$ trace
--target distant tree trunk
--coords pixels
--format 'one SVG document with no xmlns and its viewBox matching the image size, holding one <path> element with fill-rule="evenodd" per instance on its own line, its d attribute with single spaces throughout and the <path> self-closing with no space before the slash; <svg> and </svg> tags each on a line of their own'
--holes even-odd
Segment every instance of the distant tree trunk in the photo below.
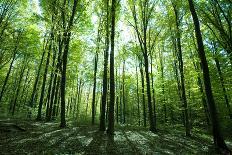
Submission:
<svg viewBox="0 0 232 155">
<path fill-rule="evenodd" d="M 26 64 L 23 64 L 23 67 L 20 74 L 18 84 L 16 89 L 16 93 L 12 104 L 13 106 L 12 112 L 12 116 L 14 116 L 16 106 L 18 97 L 19 95 L 19 93 L 21 89 L 21 84 L 23 77 L 26 67 Z M 25 63 L 24 61 L 23 63 Z"/>
<path fill-rule="evenodd" d="M 78 81 L 77 79 L 77 89 L 76 93 L 75 102 L 73 110 L 73 117 L 75 117 L 77 109 L 79 102 L 79 98 L 81 97 L 79 97 L 81 89 L 82 81 L 82 80 L 80 77 Z"/>
<path fill-rule="evenodd" d="M 85 116 L 87 119 L 88 110 L 89 102 L 90 90 L 91 88 L 90 85 L 87 93 L 86 96 L 86 112 Z"/>
<path fill-rule="evenodd" d="M 97 72 L 98 58 L 98 54 L 96 51 L 95 55 L 94 64 L 94 83 L 93 90 L 92 105 L 92 125 L 96 124 L 95 123 L 95 103 L 96 89 L 96 76 Z"/>
<path fill-rule="evenodd" d="M 172 37 L 173 47 L 174 45 L 173 56 L 174 60 L 173 61 L 173 69 L 174 75 L 176 79 L 177 86 L 177 90 L 179 98 L 179 101 L 182 102 L 182 101 L 181 88 L 179 76 L 179 74 L 177 60 L 177 51 L 176 42 L 174 37 Z M 183 125 L 185 125 L 184 112 L 182 109 L 182 104 L 181 102 L 181 107 L 180 105 L 181 109 L 182 121 Z"/>
<path fill-rule="evenodd" d="M 49 117 L 48 119 L 49 115 L 48 117 L 49 113 L 50 101 L 51 92 L 52 88 L 53 78 L 54 76 L 53 71 L 51 71 L 49 83 L 47 94 L 47 97 L 45 102 L 46 104 L 45 103 L 46 107 L 46 121 L 49 121 Z M 54 69 L 54 62 L 52 66 Z"/>
<path fill-rule="evenodd" d="M 123 60 L 123 71 L 122 75 L 123 73 L 122 78 L 122 90 L 123 104 L 123 124 L 127 123 L 126 122 L 126 106 L 125 91 L 125 60 Z"/>
<path fill-rule="evenodd" d="M 16 53 L 18 52 L 16 52 L 18 47 L 18 43 L 17 45 L 15 45 L 13 56 L 13 57 L 11 62 L 6 76 L 1 90 L 0 99 L 0 103 L 1 101 L 5 91 L 6 87 L 10 74 L 12 70 L 13 64 L 16 58 Z"/>
<path fill-rule="evenodd" d="M 73 107 L 71 111 L 72 111 L 71 114 L 72 112 L 72 116 L 74 119 L 76 109 L 77 101 L 78 92 L 79 88 L 78 90 L 79 86 L 79 83 L 78 78 L 77 76 L 77 80 L 76 84 L 77 82 L 76 86 L 76 90 L 74 94 L 76 94 L 74 96 L 74 100 L 73 98 L 74 105 L 71 107 Z"/>
<path fill-rule="evenodd" d="M 116 121 L 118 125 L 119 121 L 119 101 L 118 90 L 118 88 L 120 92 L 120 88 L 118 87 L 119 85 L 118 74 L 118 70 L 116 67 Z"/>
<path fill-rule="evenodd" d="M 67 108 L 65 109 L 67 109 L 66 112 L 66 117 L 70 116 L 69 115 L 69 111 L 70 109 L 69 108 L 71 104 L 71 98 L 68 98 Z"/>
<path fill-rule="evenodd" d="M 116 101 L 116 121 L 118 125 L 119 122 L 119 96 L 117 94 Z"/>
<path fill-rule="evenodd" d="M 109 48 L 109 0 L 106 0 L 105 9 L 106 7 L 106 22 L 105 26 L 106 30 L 105 45 L 104 58 L 104 67 L 103 80 L 103 84 L 102 101 L 101 109 L 100 120 L 100 128 L 99 126 L 100 131 L 105 131 L 105 118 L 106 108 L 107 92 L 107 78 L 108 64 L 108 60 L 109 52 L 108 54 Z"/>
<path fill-rule="evenodd" d="M 164 121 L 166 124 L 167 120 L 167 110 L 165 98 L 165 92 L 164 77 L 164 67 L 163 62 L 164 64 L 163 60 L 164 62 L 163 58 L 164 60 L 163 54 L 159 49 L 159 53 L 160 67 L 161 74 L 162 88 L 162 96 L 163 94 L 162 99 L 163 104 L 164 116 Z"/>
<path fill-rule="evenodd" d="M 46 64 L 43 76 L 43 81 L 41 89 L 41 92 L 39 104 L 37 116 L 36 120 L 38 121 L 42 120 L 42 115 L 41 117 L 42 111 L 42 106 L 44 101 L 45 87 L 47 78 L 47 74 L 50 61 L 51 49 L 52 44 L 50 41 L 50 43 L 47 56 Z"/>
<path fill-rule="evenodd" d="M 46 50 L 47 42 L 46 45 L 44 45 L 44 47 L 42 55 L 39 66 L 37 73 L 36 78 L 34 83 L 32 92 L 29 104 L 30 107 L 33 107 L 33 104 L 35 100 L 36 92 L 38 83 L 40 76 L 40 74 L 42 66 L 43 63 Z M 44 40 L 44 44 L 45 44 L 45 38 Z"/>
<path fill-rule="evenodd" d="M 210 119 L 208 107 L 207 108 L 207 103 L 204 90 L 203 88 L 203 84 L 200 73 L 199 65 L 193 60 L 193 64 L 196 72 L 198 73 L 197 80 L 197 84 L 199 88 L 199 90 L 201 94 L 201 98 L 204 109 L 205 116 L 207 125 L 209 126 L 210 124 Z M 191 60 L 193 56 L 193 53 L 191 53 Z"/>
<path fill-rule="evenodd" d="M 109 85 L 110 81 L 109 83 L 110 79 L 108 76 L 107 81 L 108 81 L 107 84 L 107 91 L 106 104 L 106 116 L 105 120 L 106 118 L 106 123 L 108 123 L 108 117 L 109 107 L 110 97 L 109 96 L 110 90 L 109 86 L 110 88 L 110 83 Z"/>
<path fill-rule="evenodd" d="M 60 78 L 58 75 L 58 78 L 55 90 L 54 103 L 53 109 L 52 112 L 52 118 L 54 119 L 56 115 L 56 110 L 58 106 L 57 107 L 59 100 L 59 94 L 60 86 L 59 88 L 60 84 Z"/>
<path fill-rule="evenodd" d="M 142 92 L 143 100 L 142 101 L 143 105 L 142 103 L 143 107 L 143 122 L 145 128 L 146 126 L 146 114 L 147 116 L 146 111 L 145 96 L 145 90 L 144 86 L 145 88 L 144 83 L 144 75 L 142 65 L 142 60 L 140 63 L 140 70 L 141 78 L 142 88 Z"/>
<path fill-rule="evenodd" d="M 46 116 L 46 120 L 49 121 L 51 121 L 51 116 L 53 104 L 54 95 L 55 91 L 55 87 L 57 78 L 57 73 L 56 73 L 58 70 L 57 66 L 59 66 L 56 63 L 56 56 L 57 54 L 54 48 L 53 49 L 53 60 L 52 67 L 53 69 L 51 70 L 50 83 L 48 91 L 47 102 Z M 55 67 L 55 71 L 54 69 Z M 59 58 L 58 59 L 59 61 Z"/>
<path fill-rule="evenodd" d="M 115 85 L 114 68 L 114 48 L 115 30 L 115 16 L 116 4 L 116 0 L 112 0 L 111 11 L 111 45 L 110 62 L 110 100 L 109 109 L 108 124 L 108 128 L 107 132 L 109 135 L 113 135 L 114 133 L 114 113 L 115 95 Z"/>
<path fill-rule="evenodd" d="M 227 109 L 228 109 L 229 118 L 232 119 L 232 114 L 230 106 L 229 101 L 226 90 L 225 85 L 224 79 L 222 73 L 220 65 L 220 63 L 217 57 L 213 58 L 215 59 L 216 66 L 219 76 L 222 88 L 225 101 Z"/>
<path fill-rule="evenodd" d="M 52 87 L 51 97 L 50 104 L 48 112 L 48 116 L 47 120 L 50 121 L 52 117 L 52 112 L 54 108 L 52 107 L 55 106 L 55 101 L 54 101 L 56 90 L 59 85 L 58 84 L 57 78 L 59 78 L 58 75 L 58 73 L 57 73 L 59 69 L 60 59 L 61 55 L 61 51 L 59 51 L 57 63 L 55 69 L 55 73 L 53 74 L 55 74 L 53 82 L 53 89 Z"/>
<path fill-rule="evenodd" d="M 177 39 L 178 58 L 179 64 L 180 77 L 181 91 L 182 95 L 182 99 L 184 111 L 185 124 L 186 132 L 186 136 L 190 136 L 190 127 L 189 120 L 188 109 L 186 96 L 185 83 L 184 71 L 183 64 L 182 52 L 181 41 L 181 34 L 179 26 L 181 21 L 180 22 L 179 12 L 177 7 L 176 4 L 173 3 L 173 5 L 175 16 L 176 30 L 177 36 L 176 41 Z"/>
<path fill-rule="evenodd" d="M 23 99 L 25 102 L 24 97 L 25 99 L 24 95 L 27 96 L 27 92 L 25 95 L 25 91 L 29 89 L 27 87 L 30 82 L 31 81 L 27 79 L 29 79 L 30 69 L 31 68 L 28 68 L 26 74 L 25 80 L 23 86 L 22 92 L 20 98 L 20 103 L 23 103 Z M 25 104 L 24 102 L 23 107 Z"/>
<path fill-rule="evenodd" d="M 139 91 L 139 85 L 138 74 L 138 70 L 136 65 L 136 84 L 137 90 L 136 88 L 137 100 L 137 109 L 138 121 L 139 127 L 140 125 L 140 104 Z"/>
<path fill-rule="evenodd" d="M 150 56 L 150 61 L 151 71 L 151 75 L 152 89 L 152 99 L 153 103 L 154 117 L 154 121 L 155 127 L 157 123 L 156 118 L 157 120 L 156 116 L 157 118 L 156 113 L 156 108 L 155 93 L 154 83 L 153 74 L 153 63 L 152 62 L 153 58 L 151 53 Z"/>
<path fill-rule="evenodd" d="M 197 14 L 195 10 L 194 4 L 192 0 L 188 0 L 189 4 L 190 10 L 194 24 L 195 29 L 195 33 L 197 41 L 198 49 L 198 53 L 202 66 L 203 75 L 205 90 L 206 96 L 207 98 L 211 121 L 212 123 L 213 130 L 214 144 L 217 150 L 218 149 L 221 153 L 226 154 L 231 154 L 231 152 L 226 145 L 224 139 L 220 130 L 220 126 L 217 114 L 217 112 L 214 100 L 211 86 L 211 82 L 209 72 L 208 63 L 205 54 L 203 42 L 200 27 L 200 25 Z"/>
</svg>

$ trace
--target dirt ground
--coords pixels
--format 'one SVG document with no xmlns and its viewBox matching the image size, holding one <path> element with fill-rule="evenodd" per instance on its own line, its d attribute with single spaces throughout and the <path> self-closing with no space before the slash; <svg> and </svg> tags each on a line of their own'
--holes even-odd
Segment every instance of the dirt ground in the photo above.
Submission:
<svg viewBox="0 0 232 155">
<path fill-rule="evenodd" d="M 59 123 L 50 123 L 30 121 L 25 121 L 13 120 L 7 119 L 9 120 L 0 120 L 0 154 L 53 154 L 82 154 L 105 155 L 107 154 L 112 155 L 116 154 L 120 155 L 123 154 L 127 155 L 146 154 L 165 154 L 169 155 L 178 154 L 215 154 L 212 144 L 212 137 L 200 131 L 195 131 L 192 137 L 188 138 L 184 136 L 184 131 L 180 130 L 161 130 L 155 134 L 142 128 L 137 127 L 117 126 L 114 137 L 108 137 L 104 132 L 99 132 L 97 126 L 85 125 L 75 126 L 69 123 L 67 128 L 63 129 L 59 128 Z M 232 148 L 232 142 L 227 142 L 228 146 Z"/>
</svg>

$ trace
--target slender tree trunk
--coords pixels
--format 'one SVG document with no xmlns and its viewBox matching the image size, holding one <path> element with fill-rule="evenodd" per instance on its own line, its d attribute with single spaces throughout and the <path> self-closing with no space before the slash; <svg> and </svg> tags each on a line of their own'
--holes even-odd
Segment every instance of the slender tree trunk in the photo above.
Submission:
<svg viewBox="0 0 232 155">
<path fill-rule="evenodd" d="M 190 126 L 189 121 L 188 108 L 186 95 L 185 84 L 184 70 L 183 65 L 182 51 L 181 42 L 181 34 L 179 26 L 180 22 L 179 14 L 177 6 L 174 3 L 173 6 L 175 15 L 177 36 L 177 41 L 178 57 L 179 65 L 180 77 L 181 91 L 182 95 L 182 99 L 184 111 L 185 124 L 186 132 L 186 136 L 190 136 Z"/>
<path fill-rule="evenodd" d="M 188 0 L 189 4 L 189 6 L 192 17 L 194 23 L 196 39 L 197 39 L 198 50 L 198 54 L 202 65 L 203 76 L 205 89 L 206 96 L 207 98 L 211 121 L 213 130 L 214 144 L 217 150 L 218 149 L 221 153 L 226 154 L 231 154 L 231 152 L 226 145 L 224 139 L 220 130 L 220 126 L 217 113 L 215 102 L 213 96 L 211 85 L 211 82 L 209 72 L 208 63 L 205 54 L 203 42 L 200 28 L 200 24 L 198 18 L 194 5 L 193 0 Z"/>
<path fill-rule="evenodd" d="M 225 101 L 227 109 L 228 109 L 229 118 L 232 119 L 232 114 L 230 106 L 229 101 L 226 90 L 225 85 L 224 79 L 222 73 L 220 65 L 220 63 L 217 57 L 213 58 L 215 59 L 217 71 L 218 71 L 219 76 L 222 88 Z"/>
<path fill-rule="evenodd" d="M 28 90 L 28 88 L 27 87 L 30 82 L 31 81 L 27 79 L 29 79 L 30 69 L 31 68 L 28 68 L 26 73 L 26 77 L 24 82 L 22 92 L 20 98 L 20 103 L 23 103 L 24 97 L 25 99 L 24 95 L 27 96 L 27 92 L 25 95 L 26 90 Z M 25 101 L 23 105 L 24 107 L 25 103 Z"/>
<path fill-rule="evenodd" d="M 26 67 L 26 64 L 23 64 L 23 67 L 20 74 L 18 85 L 16 91 L 15 98 L 14 96 L 13 105 L 12 103 L 13 107 L 12 112 L 12 116 L 14 116 L 16 106 L 18 97 L 21 89 L 21 84 L 23 77 Z"/>
<path fill-rule="evenodd" d="M 155 93 L 154 83 L 153 74 L 153 63 L 152 62 L 153 58 L 151 53 L 150 55 L 150 61 L 151 71 L 151 75 L 152 89 L 152 97 L 153 103 L 154 117 L 154 125 L 156 126 L 157 123 L 156 118 L 156 108 Z"/>
<path fill-rule="evenodd" d="M 55 70 L 53 70 L 51 72 L 51 77 L 48 94 L 47 100 L 47 104 L 46 119 L 47 121 L 51 121 L 51 116 L 53 104 L 55 89 L 57 78 L 58 64 L 60 62 L 57 62 L 57 65 L 56 62 L 56 52 L 53 47 L 53 61 L 52 68 L 54 69 L 55 67 Z M 60 57 L 59 59 L 58 57 L 58 61 L 59 61 Z"/>
<path fill-rule="evenodd" d="M 110 62 L 110 99 L 109 110 L 109 114 L 108 118 L 109 118 L 108 124 L 108 128 L 107 133 L 111 135 L 114 133 L 114 113 L 115 95 L 115 85 L 114 68 L 114 48 L 115 30 L 115 16 L 116 4 L 116 0 L 112 0 L 111 11 L 111 45 Z"/>
<path fill-rule="evenodd" d="M 126 122 L 126 106 L 125 91 L 125 59 L 123 62 L 123 71 L 122 75 L 123 73 L 122 78 L 122 90 L 123 104 L 123 124 L 127 123 Z"/>
<path fill-rule="evenodd" d="M 50 41 L 50 43 L 47 56 L 46 64 L 43 76 L 43 81 L 41 89 L 41 93 L 40 98 L 39 106 L 36 120 L 38 120 L 38 121 L 42 120 L 42 115 L 41 117 L 42 111 L 42 106 L 44 101 L 45 87 L 47 78 L 47 74 L 50 61 L 50 55 L 52 43 Z"/>
<path fill-rule="evenodd" d="M 104 57 L 104 66 L 103 81 L 103 85 L 102 102 L 101 108 L 100 123 L 100 128 L 99 126 L 100 131 L 105 131 L 105 117 L 106 109 L 107 93 L 107 76 L 108 64 L 108 60 L 109 52 L 108 54 L 109 48 L 109 0 L 106 0 L 106 26 L 105 24 L 106 31 L 105 44 L 106 48 L 105 46 Z"/>
<path fill-rule="evenodd" d="M 199 66 L 193 59 L 193 64 L 196 72 L 198 73 L 197 80 L 197 84 L 199 88 L 199 90 L 201 94 L 201 98 L 204 109 L 205 116 L 207 125 L 209 126 L 210 124 L 210 120 L 209 111 L 207 105 L 207 103 L 204 90 L 203 88 L 203 84 L 200 73 L 199 73 L 200 71 Z M 191 55 L 193 56 L 192 52 Z"/>
<path fill-rule="evenodd" d="M 119 98 L 118 89 L 120 92 L 119 81 L 118 79 L 121 79 L 119 78 L 118 77 L 118 69 L 116 69 L 116 121 L 118 125 L 119 121 Z"/>
<path fill-rule="evenodd" d="M 140 104 L 139 91 L 139 85 L 138 76 L 137 65 L 136 67 L 136 84 L 137 90 L 136 88 L 137 98 L 137 109 L 138 121 L 139 127 L 140 125 Z"/>
<path fill-rule="evenodd" d="M 60 78 L 58 75 L 58 78 L 55 90 L 54 103 L 52 114 L 52 118 L 54 119 L 56 115 L 56 110 L 58 106 L 57 105 L 58 100 L 59 102 L 59 97 L 60 83 Z"/>
<path fill-rule="evenodd" d="M 144 53 L 144 57 L 145 73 L 146 79 L 147 91 L 148 107 L 149 116 L 150 130 L 150 131 L 155 132 L 156 132 L 156 128 L 154 122 L 153 114 L 152 105 L 151 97 L 150 84 L 149 69 L 148 60 L 148 56 L 147 52 Z"/>
<path fill-rule="evenodd" d="M 142 99 L 143 107 L 143 122 L 145 128 L 146 126 L 146 115 L 147 117 L 146 111 L 145 96 L 145 92 L 144 79 L 144 75 L 142 65 L 142 60 L 140 63 L 140 69 L 141 79 L 142 87 L 142 91 L 143 101 Z"/>
<path fill-rule="evenodd" d="M 51 71 L 49 83 L 47 94 L 46 103 L 45 101 L 46 105 L 45 103 L 46 107 L 46 121 L 49 121 L 48 116 L 49 118 L 48 114 L 49 115 L 50 99 L 52 87 L 53 79 L 54 76 L 53 71 Z M 54 68 L 54 65 L 53 66 Z"/>
<path fill-rule="evenodd" d="M 17 52 L 16 51 L 18 47 L 18 45 L 16 45 L 14 51 L 13 57 L 11 63 L 10 62 L 10 67 L 9 68 L 6 76 L 1 90 L 0 99 L 0 103 L 1 101 L 5 91 L 6 87 L 10 74 L 12 70 L 13 64 L 16 58 L 16 54 Z"/>
<path fill-rule="evenodd" d="M 98 54 L 97 51 L 95 55 L 94 66 L 94 83 L 93 90 L 92 105 L 92 125 L 96 124 L 95 123 L 95 103 L 96 89 L 96 78 L 97 70 L 98 58 Z"/>
<path fill-rule="evenodd" d="M 70 32 L 73 25 L 74 19 L 76 13 L 77 5 L 78 0 L 74 0 L 73 5 L 72 12 L 69 20 L 67 29 L 66 29 L 63 37 L 64 43 L 64 48 L 62 60 L 61 80 L 61 86 L 60 90 L 61 94 L 61 116 L 60 114 L 61 119 L 60 126 L 61 128 L 66 127 L 65 112 L 65 98 L 66 80 L 66 75 L 67 61 L 69 49 L 70 38 L 71 36 L 71 32 Z"/>
<path fill-rule="evenodd" d="M 35 81 L 34 83 L 32 92 L 29 104 L 30 107 L 33 107 L 33 104 L 35 100 L 36 92 L 38 83 L 40 76 L 40 74 L 42 66 L 43 63 L 46 50 L 46 46 L 48 45 L 45 45 L 44 47 L 42 55 L 39 66 Z M 44 45 L 45 43 L 45 41 L 44 39 Z"/>
<path fill-rule="evenodd" d="M 88 91 L 86 95 L 87 96 L 86 99 L 86 109 L 85 118 L 87 118 L 88 110 L 89 105 L 89 101 L 90 91 L 91 88 L 90 85 Z"/>
</svg>

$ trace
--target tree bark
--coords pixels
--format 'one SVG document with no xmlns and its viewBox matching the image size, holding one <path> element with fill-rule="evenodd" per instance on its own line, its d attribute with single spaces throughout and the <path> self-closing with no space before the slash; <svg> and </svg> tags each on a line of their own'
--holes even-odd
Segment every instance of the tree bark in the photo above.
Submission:
<svg viewBox="0 0 232 155">
<path fill-rule="evenodd" d="M 52 43 L 50 41 L 50 43 L 47 56 L 45 69 L 44 72 L 43 77 L 43 81 L 41 89 L 41 92 L 39 104 L 37 116 L 36 120 L 38 121 L 42 120 L 42 115 L 41 117 L 42 113 L 42 108 L 44 100 L 45 88 L 47 78 L 47 74 L 50 61 L 51 48 L 52 44 L 51 46 Z"/>
<path fill-rule="evenodd" d="M 101 131 L 105 131 L 105 118 L 106 108 L 107 92 L 107 76 L 108 64 L 108 60 L 109 52 L 108 54 L 109 48 L 109 0 L 106 0 L 106 5 L 105 3 L 106 7 L 105 6 L 106 10 L 106 22 L 105 27 L 106 31 L 105 44 L 106 48 L 105 46 L 104 57 L 104 65 L 103 82 L 103 86 L 102 99 L 101 108 L 100 121 L 100 125 L 99 130 Z"/>
<path fill-rule="evenodd" d="M 138 121 L 139 127 L 141 123 L 140 122 L 140 104 L 139 91 L 139 83 L 138 76 L 137 65 L 136 67 L 136 84 L 137 90 L 136 88 L 137 100 L 137 109 Z"/>
<path fill-rule="evenodd" d="M 61 128 L 66 127 L 65 112 L 65 97 L 66 81 L 66 77 L 67 61 L 69 49 L 70 38 L 71 36 L 71 32 L 70 32 L 73 25 L 74 19 L 76 13 L 77 5 L 78 0 L 74 0 L 73 5 L 73 6 L 70 18 L 68 24 L 67 29 L 65 29 L 64 36 L 63 35 L 64 44 L 64 48 L 62 60 L 61 80 L 61 86 L 60 90 L 61 94 L 61 116 L 60 114 L 61 119 L 60 126 Z"/>
<path fill-rule="evenodd" d="M 108 128 L 107 132 L 109 135 L 113 135 L 114 133 L 114 113 L 115 95 L 115 85 L 114 68 L 114 48 L 115 30 L 115 16 L 116 4 L 116 0 L 112 0 L 111 11 L 111 45 L 110 62 L 110 102 L 109 107 L 108 124 Z"/>
<path fill-rule="evenodd" d="M 96 51 L 94 62 L 94 83 L 93 90 L 92 105 L 92 125 L 96 124 L 95 123 L 95 103 L 96 89 L 96 78 L 97 70 L 98 58 L 98 54 Z"/>
<path fill-rule="evenodd" d="M 143 97 L 142 101 L 143 105 L 142 103 L 143 107 L 143 124 L 145 128 L 146 126 L 146 115 L 147 117 L 146 111 L 145 96 L 145 92 L 144 79 L 144 75 L 142 65 L 142 60 L 140 63 L 140 72 L 141 76 L 142 90 L 142 99 Z"/>
</svg>

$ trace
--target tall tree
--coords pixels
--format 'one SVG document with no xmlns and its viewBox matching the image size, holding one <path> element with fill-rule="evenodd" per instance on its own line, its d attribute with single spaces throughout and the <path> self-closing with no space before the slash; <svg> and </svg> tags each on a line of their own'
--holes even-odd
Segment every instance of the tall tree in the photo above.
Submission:
<svg viewBox="0 0 232 155">
<path fill-rule="evenodd" d="M 201 62 L 203 74 L 203 78 L 204 82 L 206 96 L 212 124 L 213 135 L 214 139 L 214 144 L 216 148 L 217 149 L 221 152 L 225 154 L 227 154 L 225 153 L 231 154 L 231 152 L 226 145 L 224 139 L 220 130 L 220 127 L 217 112 L 211 86 L 211 81 L 209 73 L 208 63 L 206 59 L 202 37 L 199 20 L 196 12 L 193 0 L 188 0 L 189 6 L 193 21 L 195 29 L 195 33 L 197 41 L 198 49 L 198 55 Z"/>
<path fill-rule="evenodd" d="M 136 7 L 135 5 L 135 1 L 133 0 L 131 9 L 133 18 L 134 20 L 134 24 L 135 25 L 131 24 L 134 28 L 136 32 L 138 40 L 140 45 L 141 51 L 143 55 L 144 61 L 145 75 L 146 79 L 147 95 L 148 103 L 149 119 L 150 127 L 150 131 L 155 132 L 157 131 L 156 126 L 153 115 L 152 101 L 151 94 L 150 82 L 149 67 L 149 60 L 148 53 L 149 55 L 147 40 L 148 42 L 149 37 L 147 37 L 148 29 L 150 28 L 149 26 L 149 22 L 151 19 L 151 15 L 154 9 L 155 3 L 148 0 L 145 0 L 139 3 L 140 4 L 139 7 L 141 15 L 137 15 Z M 138 17 L 142 17 L 140 18 L 139 19 L 142 21 L 138 21 L 138 18 Z M 141 22 L 141 24 L 140 24 L 137 22 Z M 139 25 L 142 25 L 140 28 Z"/>
<path fill-rule="evenodd" d="M 114 133 L 114 113 L 115 95 L 115 87 L 114 66 L 114 49 L 115 29 L 115 24 L 116 0 L 112 0 L 111 7 L 111 45 L 110 62 L 110 102 L 109 106 L 108 127 L 107 133 L 111 135 Z"/>
<path fill-rule="evenodd" d="M 172 5 L 174 10 L 175 15 L 176 31 L 176 35 L 178 54 L 179 68 L 180 74 L 181 92 L 182 99 L 184 111 L 185 120 L 186 136 L 190 136 L 190 128 L 189 119 L 188 110 L 186 94 L 185 85 L 185 79 L 184 72 L 182 51 L 181 40 L 180 24 L 181 22 L 179 9 L 177 3 L 173 2 L 172 1 Z"/>
<path fill-rule="evenodd" d="M 62 61 L 61 76 L 61 86 L 60 90 L 61 94 L 61 120 L 60 127 L 64 127 L 66 126 L 65 113 L 65 96 L 66 82 L 66 78 L 67 60 L 68 56 L 69 46 L 71 35 L 71 30 L 73 26 L 75 14 L 76 14 L 78 0 L 74 0 L 73 3 L 73 5 L 71 15 L 68 22 L 67 27 L 65 26 L 63 38 L 64 46 Z M 62 12 L 62 20 L 65 21 L 65 15 L 69 12 L 64 12 L 68 10 L 64 10 Z M 66 5 L 70 5 L 65 1 L 67 0 L 64 0 L 63 7 L 63 9 L 67 8 L 66 7 Z"/>
<path fill-rule="evenodd" d="M 109 48 L 109 0 L 106 0 L 105 3 L 105 13 L 106 11 L 105 28 L 106 34 L 105 39 L 105 43 L 104 60 L 104 68 L 103 79 L 102 98 L 100 119 L 100 131 L 105 131 L 105 117 L 106 109 L 107 93 L 107 78 L 108 64 Z"/>
</svg>

